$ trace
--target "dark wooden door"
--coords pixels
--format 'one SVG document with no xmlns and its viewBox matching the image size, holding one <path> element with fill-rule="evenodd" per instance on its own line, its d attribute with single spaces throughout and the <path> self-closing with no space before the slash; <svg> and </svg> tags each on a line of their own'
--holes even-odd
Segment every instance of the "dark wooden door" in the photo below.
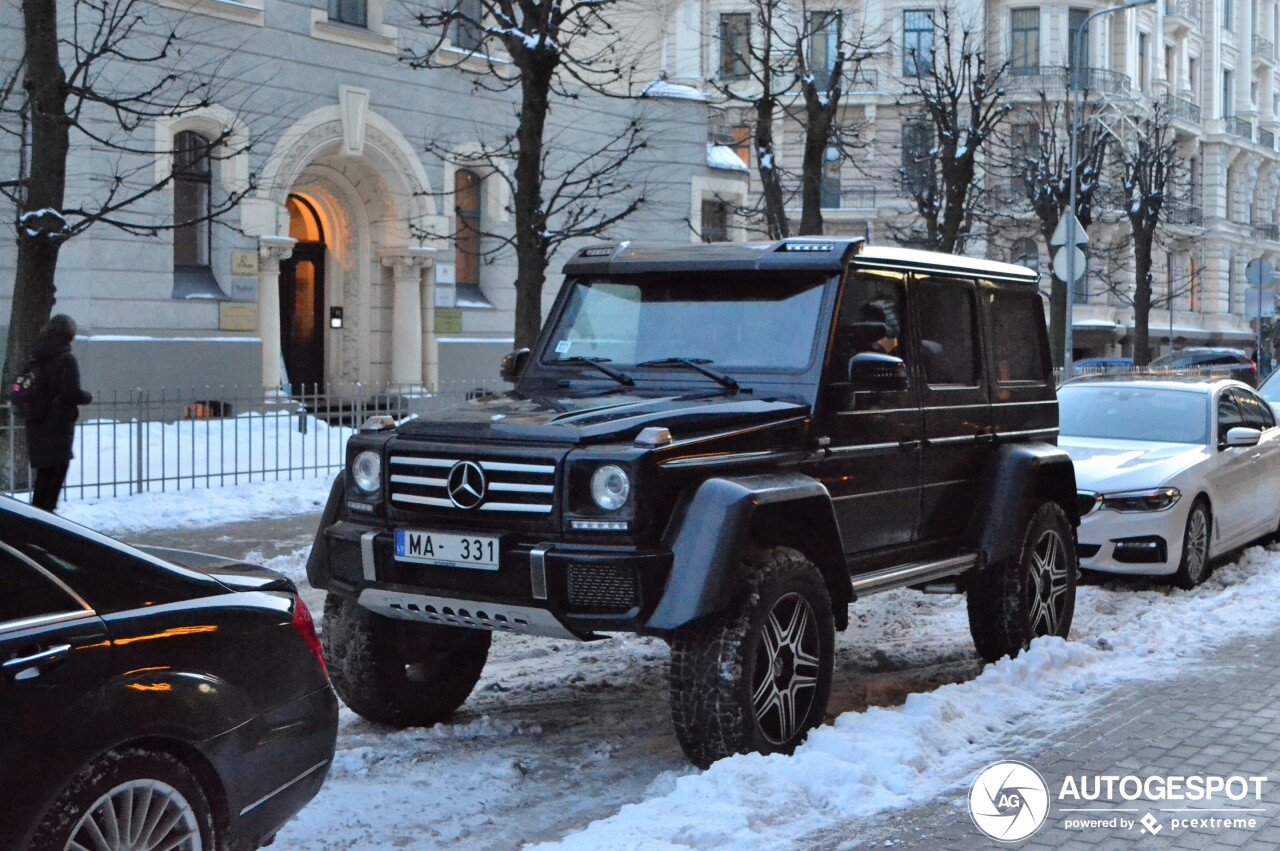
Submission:
<svg viewBox="0 0 1280 851">
<path fill-rule="evenodd" d="M 288 380 L 295 392 L 316 392 L 316 386 L 324 382 L 324 333 L 325 327 L 324 306 L 324 244 L 298 242 L 290 258 L 282 262 L 280 272 L 281 342 Z"/>
</svg>

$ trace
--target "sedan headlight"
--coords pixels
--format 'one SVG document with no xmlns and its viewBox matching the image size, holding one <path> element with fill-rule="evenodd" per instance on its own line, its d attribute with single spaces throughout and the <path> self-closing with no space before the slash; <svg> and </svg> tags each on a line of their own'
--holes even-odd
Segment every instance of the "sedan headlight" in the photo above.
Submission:
<svg viewBox="0 0 1280 851">
<path fill-rule="evenodd" d="M 624 469 L 616 465 L 608 464 L 600 467 L 592 475 L 590 488 L 592 499 L 599 508 L 606 511 L 616 511 L 625 505 L 628 500 L 631 486 L 628 474 Z"/>
<path fill-rule="evenodd" d="M 378 452 L 370 450 L 364 450 L 354 457 L 351 468 L 352 478 L 357 488 L 364 494 L 375 494 L 381 489 L 382 469 L 381 457 Z"/>
<path fill-rule="evenodd" d="M 1166 510 L 1174 505 L 1180 497 L 1180 492 L 1175 488 L 1168 487 L 1144 491 L 1136 491 L 1111 494 L 1104 494 L 1102 498 L 1102 507 L 1121 512 L 1153 512 Z"/>
</svg>

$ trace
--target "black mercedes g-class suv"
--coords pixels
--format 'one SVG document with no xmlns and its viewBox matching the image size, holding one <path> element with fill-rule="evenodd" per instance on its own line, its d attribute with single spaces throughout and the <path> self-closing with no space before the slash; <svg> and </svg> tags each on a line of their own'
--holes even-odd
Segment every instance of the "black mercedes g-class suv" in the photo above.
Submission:
<svg viewBox="0 0 1280 851">
<path fill-rule="evenodd" d="M 482 671 L 494 630 L 584 639 L 615 630 L 661 636 L 671 644 L 670 693 L 675 732 L 686 754 L 698 766 L 743 751 L 791 751 L 824 716 L 832 679 L 835 630 L 847 627 L 849 604 L 874 592 L 905 586 L 967 593 L 971 633 L 983 659 L 1017 653 L 1038 635 L 1067 635 L 1072 618 L 1077 570 L 1074 470 L 1056 444 L 1057 408 L 1042 305 L 1033 273 L 1016 266 L 911 250 L 867 247 L 859 240 L 809 238 L 764 244 L 588 246 L 565 265 L 566 280 L 536 346 L 504 358 L 502 370 L 515 389 L 403 422 L 371 421 L 348 443 L 346 471 L 336 480 L 307 570 L 311 584 L 328 591 L 323 638 L 334 686 L 350 708 L 368 719 L 396 725 L 427 725 L 446 719 L 468 697 Z"/>
</svg>

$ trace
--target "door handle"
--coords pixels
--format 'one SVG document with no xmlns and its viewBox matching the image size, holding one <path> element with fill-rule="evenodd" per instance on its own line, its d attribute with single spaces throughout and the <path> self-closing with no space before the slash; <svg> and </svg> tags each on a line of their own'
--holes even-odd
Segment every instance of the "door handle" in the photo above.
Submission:
<svg viewBox="0 0 1280 851">
<path fill-rule="evenodd" d="M 25 657 L 15 657 L 4 662 L 0 667 L 7 674 L 19 680 L 32 678 L 39 675 L 38 669 L 46 665 L 59 661 L 67 656 L 71 650 L 71 644 L 64 644 L 55 646 Z"/>
<path fill-rule="evenodd" d="M 899 447 L 904 451 L 911 451 L 920 449 L 924 442 L 920 440 L 905 440 L 900 442 Z"/>
<path fill-rule="evenodd" d="M 976 436 L 976 442 L 983 444 L 993 444 L 997 442 L 997 435 L 994 433 L 981 433 Z"/>
</svg>

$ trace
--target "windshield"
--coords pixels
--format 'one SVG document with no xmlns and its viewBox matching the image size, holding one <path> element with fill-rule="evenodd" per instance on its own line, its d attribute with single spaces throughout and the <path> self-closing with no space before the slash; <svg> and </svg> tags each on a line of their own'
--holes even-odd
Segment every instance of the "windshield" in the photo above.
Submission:
<svg viewBox="0 0 1280 851">
<path fill-rule="evenodd" d="M 817 273 L 780 275 L 752 272 L 635 275 L 616 279 L 575 282 L 558 324 L 549 331 L 549 343 L 543 362 L 551 364 L 579 359 L 598 360 L 623 368 L 674 358 L 691 360 L 725 369 L 803 370 L 812 362 L 826 276 Z"/>
<path fill-rule="evenodd" d="M 1257 392 L 1268 402 L 1280 402 L 1280 381 L 1275 380 L 1277 376 L 1280 376 L 1280 372 L 1276 372 L 1267 378 L 1259 387 Z"/>
<path fill-rule="evenodd" d="M 1195 444 L 1206 443 L 1208 417 L 1207 394 L 1177 389 L 1143 388 L 1079 385 L 1060 388 L 1059 395 L 1061 436 Z"/>
</svg>

